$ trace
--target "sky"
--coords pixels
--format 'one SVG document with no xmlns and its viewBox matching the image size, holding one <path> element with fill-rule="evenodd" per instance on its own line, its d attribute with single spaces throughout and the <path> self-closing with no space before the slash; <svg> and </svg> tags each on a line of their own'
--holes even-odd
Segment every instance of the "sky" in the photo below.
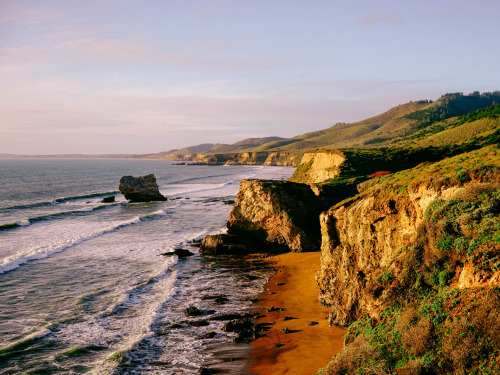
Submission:
<svg viewBox="0 0 500 375">
<path fill-rule="evenodd" d="M 31 154 L 60 154 L 69 153 L 102 154 L 120 153 L 137 154 L 158 152 L 203 143 L 232 143 L 250 137 L 278 136 L 289 137 L 329 127 L 338 122 L 353 122 L 379 114 L 399 104 L 422 99 L 437 99 L 444 93 L 500 90 L 498 37 L 500 33 L 500 1 L 496 0 L 306 0 L 0 0 L 0 153 Z"/>
</svg>

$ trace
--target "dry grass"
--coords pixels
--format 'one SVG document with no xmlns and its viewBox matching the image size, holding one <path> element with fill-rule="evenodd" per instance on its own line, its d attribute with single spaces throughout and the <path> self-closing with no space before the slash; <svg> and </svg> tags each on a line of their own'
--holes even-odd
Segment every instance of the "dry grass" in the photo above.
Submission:
<svg viewBox="0 0 500 375">
<path fill-rule="evenodd" d="M 444 336 L 442 346 L 444 352 L 451 363 L 454 370 L 453 373 L 459 375 L 465 375 L 467 369 L 475 356 L 477 355 L 479 347 L 476 339 L 468 321 L 462 317 L 447 322 L 446 329 L 449 330 L 449 334 Z"/>
<path fill-rule="evenodd" d="M 364 336 L 359 336 L 350 344 L 329 363 L 327 367 L 319 373 L 323 375 L 344 375 L 349 374 L 372 375 L 384 375 L 389 374 L 385 367 L 385 363 L 380 354 L 370 343 Z"/>
<path fill-rule="evenodd" d="M 418 357 L 425 353 L 430 345 L 433 338 L 433 325 L 430 319 L 423 318 L 414 325 L 410 325 L 402 329 L 401 339 L 408 351 L 413 355 Z"/>
<path fill-rule="evenodd" d="M 426 374 L 426 369 L 419 359 L 414 359 L 397 370 L 396 373 L 398 375 L 422 375 Z"/>
</svg>

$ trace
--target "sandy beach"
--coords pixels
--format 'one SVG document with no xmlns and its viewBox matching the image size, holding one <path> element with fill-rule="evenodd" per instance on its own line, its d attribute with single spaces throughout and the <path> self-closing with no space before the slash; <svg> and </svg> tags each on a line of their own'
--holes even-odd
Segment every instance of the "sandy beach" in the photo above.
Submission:
<svg viewBox="0 0 500 375">
<path fill-rule="evenodd" d="M 329 327 L 327 320 L 329 309 L 319 304 L 318 299 L 318 287 L 315 280 L 315 274 L 319 268 L 320 251 L 312 253 L 288 253 L 275 256 L 268 259 L 276 269 L 276 273 L 268 282 L 258 304 L 265 316 L 258 319 L 257 323 L 275 323 L 269 325 L 269 331 L 262 337 L 252 342 L 251 365 L 252 372 L 259 375 L 268 374 L 294 374 L 301 375 L 316 374 L 318 370 L 326 365 L 332 356 L 342 349 L 345 330 L 338 328 Z"/>
</svg>

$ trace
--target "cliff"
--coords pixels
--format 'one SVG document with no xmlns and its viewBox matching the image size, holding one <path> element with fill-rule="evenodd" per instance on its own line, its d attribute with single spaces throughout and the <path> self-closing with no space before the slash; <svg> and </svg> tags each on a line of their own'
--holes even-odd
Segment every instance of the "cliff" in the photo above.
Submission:
<svg viewBox="0 0 500 375">
<path fill-rule="evenodd" d="M 266 152 L 250 152 L 228 153 L 199 153 L 183 154 L 173 153 L 162 155 L 162 159 L 177 161 L 193 162 L 197 164 L 216 165 L 257 165 L 280 166 L 296 166 L 300 159 L 301 153 L 287 152 Z"/>
<path fill-rule="evenodd" d="M 318 251 L 321 243 L 320 236 L 319 215 L 324 209 L 346 197 L 345 193 L 339 191 L 338 193 L 331 189 L 323 188 L 285 181 L 263 180 L 243 180 L 227 223 L 228 233 L 237 236 L 247 242 L 264 244 L 269 247 L 279 247 L 297 252 L 306 251 Z"/>
<path fill-rule="evenodd" d="M 292 177 L 291 176 L 290 181 L 295 182 L 314 184 L 338 177 L 340 173 L 340 167 L 346 160 L 344 152 L 334 150 L 332 151 L 324 151 L 308 152 L 304 153 L 300 163 Z"/>
<path fill-rule="evenodd" d="M 330 307 L 330 325 L 349 326 L 345 349 L 324 369 L 323 374 L 355 373 L 360 368 L 366 373 L 431 374 L 470 373 L 480 368 L 490 371 L 496 368 L 495 359 L 499 357 L 500 347 L 497 335 L 500 331 L 500 219 L 500 151 L 496 145 L 365 182 L 359 186 L 360 193 L 332 207 L 320 216 L 322 239 L 321 268 L 317 274 L 321 303 Z"/>
</svg>

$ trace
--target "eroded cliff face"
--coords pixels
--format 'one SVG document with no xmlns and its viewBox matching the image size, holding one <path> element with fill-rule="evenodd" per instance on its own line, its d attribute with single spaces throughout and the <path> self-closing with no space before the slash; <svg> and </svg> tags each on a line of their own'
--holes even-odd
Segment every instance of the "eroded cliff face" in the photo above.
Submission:
<svg viewBox="0 0 500 375">
<path fill-rule="evenodd" d="M 273 152 L 270 152 L 263 165 L 274 166 L 298 166 L 300 159 L 300 153 Z"/>
<path fill-rule="evenodd" d="M 227 224 L 229 234 L 236 235 L 245 243 L 259 243 L 271 246 L 276 246 L 296 252 L 307 251 L 319 251 L 321 243 L 319 217 L 320 213 L 331 205 L 344 199 L 349 192 L 345 190 L 339 190 L 334 187 L 308 185 L 286 181 L 266 180 L 242 180 L 234 207 L 229 216 Z"/>
<path fill-rule="evenodd" d="M 301 161 L 295 173 L 290 179 L 290 181 L 311 184 L 319 183 L 337 177 L 340 173 L 340 167 L 345 161 L 345 155 L 340 151 L 335 150 L 333 151 L 326 151 L 306 152 L 303 156 Z"/>
<path fill-rule="evenodd" d="M 331 307 L 330 324 L 345 326 L 351 324 L 363 311 L 376 316 L 382 302 L 378 297 L 378 292 L 369 287 L 373 280 L 382 275 L 382 270 L 394 273 L 398 272 L 397 265 L 392 263 L 402 248 L 413 243 L 417 236 L 417 229 L 424 219 L 424 214 L 430 202 L 436 199 L 448 199 L 457 189 L 453 188 L 436 191 L 422 187 L 415 192 L 389 197 L 381 195 L 369 195 L 355 197 L 321 214 L 320 219 L 322 238 L 321 268 L 316 277 L 320 288 L 320 302 Z"/>
<path fill-rule="evenodd" d="M 361 194 L 340 203 L 321 214 L 320 219 L 322 239 L 321 268 L 316 276 L 320 291 L 320 302 L 331 307 L 330 324 L 347 326 L 364 314 L 377 318 L 379 313 L 397 293 L 406 293 L 422 274 L 428 279 L 417 281 L 433 289 L 451 282 L 459 288 L 498 285 L 500 268 L 486 268 L 477 262 L 485 257 L 483 251 L 490 255 L 500 251 L 500 246 L 492 240 L 482 247 L 477 245 L 494 227 L 494 218 L 499 209 L 497 194 L 500 181 L 499 154 L 497 147 L 484 150 L 403 172 L 377 180 L 366 182 Z M 463 168 L 465 159 L 471 168 Z"/>
<path fill-rule="evenodd" d="M 322 210 L 318 205 L 316 196 L 309 186 L 304 184 L 298 184 L 285 181 L 261 180 L 243 180 L 240 185 L 240 189 L 235 201 L 235 205 L 229 216 L 227 224 L 228 233 L 237 235 L 241 238 L 254 242 L 260 242 L 276 246 L 288 247 L 292 251 L 308 251 L 319 250 L 320 243 L 319 214 Z"/>
<path fill-rule="evenodd" d="M 264 151 L 262 152 L 251 152 L 229 153 L 217 153 L 209 154 L 205 153 L 187 154 L 169 154 L 162 157 L 167 160 L 190 162 L 211 165 L 257 165 L 280 166 L 296 166 L 300 158 L 300 153 L 269 152 Z"/>
</svg>

